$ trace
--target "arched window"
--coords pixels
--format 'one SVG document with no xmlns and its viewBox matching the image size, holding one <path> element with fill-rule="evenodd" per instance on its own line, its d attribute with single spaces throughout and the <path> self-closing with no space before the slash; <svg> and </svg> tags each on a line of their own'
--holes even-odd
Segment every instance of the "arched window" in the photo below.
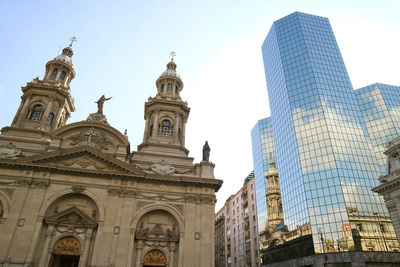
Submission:
<svg viewBox="0 0 400 267">
<path fill-rule="evenodd" d="M 171 124 L 169 120 L 164 120 L 162 121 L 161 134 L 162 136 L 166 136 L 170 135 L 170 132 Z"/>
<path fill-rule="evenodd" d="M 149 136 L 152 136 L 153 126 L 154 125 L 151 125 L 149 131 Z"/>
<path fill-rule="evenodd" d="M 178 132 L 178 140 L 181 140 L 181 130 L 179 127 Z"/>
<path fill-rule="evenodd" d="M 167 89 L 167 93 L 172 93 L 172 84 L 170 83 L 168 83 Z"/>
<path fill-rule="evenodd" d="M 175 94 L 178 94 L 178 86 L 175 86 Z"/>
<path fill-rule="evenodd" d="M 54 118 L 54 113 L 49 113 L 46 123 L 48 125 L 52 125 Z"/>
<path fill-rule="evenodd" d="M 53 70 L 51 77 L 56 78 L 58 71 L 57 67 L 56 69 Z"/>
<path fill-rule="evenodd" d="M 161 91 L 163 94 L 164 90 L 164 86 L 165 87 L 163 83 L 161 87 Z"/>
<path fill-rule="evenodd" d="M 60 75 L 60 79 L 63 80 L 65 79 L 66 73 L 65 71 L 62 71 Z"/>
<path fill-rule="evenodd" d="M 38 104 L 33 107 L 33 108 L 29 119 L 32 120 L 39 120 L 40 118 L 41 113 L 42 109 L 42 105 Z"/>
</svg>

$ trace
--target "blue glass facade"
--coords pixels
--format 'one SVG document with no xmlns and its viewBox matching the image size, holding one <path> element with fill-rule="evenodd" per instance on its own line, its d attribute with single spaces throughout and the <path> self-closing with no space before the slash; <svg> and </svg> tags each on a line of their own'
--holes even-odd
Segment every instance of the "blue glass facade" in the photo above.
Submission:
<svg viewBox="0 0 400 267">
<path fill-rule="evenodd" d="M 373 147 L 374 152 L 377 158 L 381 174 L 386 176 L 387 172 L 387 162 L 386 157 L 383 153 L 385 149 L 385 145 L 396 137 L 400 135 L 400 87 L 377 83 L 359 89 L 355 91 L 366 127 L 369 138 Z"/>
<path fill-rule="evenodd" d="M 267 207 L 266 198 L 267 182 L 265 178 L 266 172 L 268 171 L 269 163 L 271 159 L 275 161 L 275 149 L 271 118 L 267 118 L 260 120 L 256 123 L 251 132 L 252 142 L 253 161 L 254 167 L 255 184 L 256 192 L 256 199 L 258 222 L 258 228 L 260 232 L 266 230 L 267 226 Z"/>
<path fill-rule="evenodd" d="M 365 214 L 376 213 L 384 216 L 388 215 L 382 199 L 377 195 L 371 192 L 371 188 L 378 185 L 377 178 L 380 172 L 372 146 L 367 135 L 367 131 L 357 99 L 328 19 L 303 13 L 296 12 L 275 22 L 262 45 L 262 50 L 270 104 L 274 139 L 280 180 L 284 218 L 289 230 L 293 230 L 300 226 L 310 223 L 311 227 L 315 252 L 324 252 L 324 246 L 321 242 L 320 235 L 330 242 L 340 244 L 336 249 L 341 251 L 351 249 L 353 242 L 352 236 L 345 229 L 350 225 L 348 215 L 350 210 Z"/>
</svg>

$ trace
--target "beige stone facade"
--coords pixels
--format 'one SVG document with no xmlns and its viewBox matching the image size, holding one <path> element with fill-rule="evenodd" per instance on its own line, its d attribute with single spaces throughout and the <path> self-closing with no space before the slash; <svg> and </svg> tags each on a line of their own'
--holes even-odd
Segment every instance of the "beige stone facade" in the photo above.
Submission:
<svg viewBox="0 0 400 267">
<path fill-rule="evenodd" d="M 379 178 L 381 185 L 377 186 L 372 190 L 383 196 L 385 203 L 390 215 L 394 230 L 397 236 L 398 241 L 400 242 L 400 137 L 395 138 L 395 139 L 388 143 L 385 153 L 388 158 L 388 174 Z"/>
<path fill-rule="evenodd" d="M 216 223 L 216 230 L 221 224 L 222 217 L 225 221 L 224 223 L 225 227 L 224 239 L 225 249 L 224 253 L 218 253 L 217 258 L 223 254 L 225 258 L 224 261 L 220 260 L 221 265 L 217 266 L 237 267 L 248 266 L 259 266 L 260 261 L 259 254 L 259 241 L 258 234 L 256 202 L 254 179 L 254 174 L 253 172 L 245 179 L 243 187 L 238 192 L 227 199 L 223 208 L 216 213 L 215 221 Z M 222 233 L 218 231 L 219 235 L 216 238 L 216 242 L 221 239 Z"/>
<path fill-rule="evenodd" d="M 22 88 L 23 94 L 20 106 L 11 125 L 1 129 L 0 142 L 0 266 L 113 266 L 117 267 L 124 266 L 214 266 L 214 213 L 215 193 L 223 182 L 214 178 L 214 164 L 206 160 L 194 165 L 185 146 L 185 128 L 190 109 L 180 96 L 183 84 L 176 70 L 176 65 L 172 60 L 156 82 L 157 89 L 155 97 L 149 98 L 145 105 L 145 117 L 146 123 L 143 141 L 136 152 L 130 152 L 130 144 L 126 136 L 108 124 L 102 110 L 104 99 L 98 103 L 98 112 L 89 115 L 86 121 L 67 124 L 67 120 L 75 108 L 70 89 L 70 82 L 75 76 L 71 58 L 73 54 L 72 47 L 66 47 L 62 54 L 47 63 L 43 79 L 36 78 Z"/>
</svg>

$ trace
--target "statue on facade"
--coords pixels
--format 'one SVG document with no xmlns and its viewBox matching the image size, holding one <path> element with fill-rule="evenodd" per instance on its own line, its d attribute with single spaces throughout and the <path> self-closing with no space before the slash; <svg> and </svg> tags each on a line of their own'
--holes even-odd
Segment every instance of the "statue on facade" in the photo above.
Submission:
<svg viewBox="0 0 400 267">
<path fill-rule="evenodd" d="M 208 144 L 208 141 L 205 141 L 205 143 L 203 147 L 203 154 L 202 161 L 204 161 L 208 162 L 209 160 L 210 152 L 211 150 Z"/>
<path fill-rule="evenodd" d="M 113 97 L 106 98 L 103 94 L 98 101 L 94 103 L 97 103 L 98 107 L 98 109 L 97 113 L 99 114 L 103 114 L 103 110 L 104 102 L 111 99 Z"/>
</svg>

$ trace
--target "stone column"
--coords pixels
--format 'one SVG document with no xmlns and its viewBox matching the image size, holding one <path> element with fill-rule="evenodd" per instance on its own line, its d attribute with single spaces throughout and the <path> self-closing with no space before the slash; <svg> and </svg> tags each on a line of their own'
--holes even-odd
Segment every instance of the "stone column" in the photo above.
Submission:
<svg viewBox="0 0 400 267">
<path fill-rule="evenodd" d="M 54 229 L 54 225 L 49 225 L 47 230 L 45 233 L 45 238 L 43 248 L 38 266 L 47 266 L 48 264 L 49 257 L 51 253 L 51 250 L 49 246 L 50 244 L 51 239 L 53 235 Z"/>
<path fill-rule="evenodd" d="M 59 105 L 59 109 L 56 116 L 55 115 L 54 121 L 52 126 L 52 130 L 55 130 L 59 122 L 60 117 L 62 112 L 64 108 L 64 103 L 63 103 Z"/>
<path fill-rule="evenodd" d="M 91 239 L 92 241 L 93 231 L 92 233 L 93 229 L 91 228 L 89 229 L 87 229 L 87 231 L 85 235 L 85 242 L 83 248 L 83 252 L 82 257 L 79 262 L 79 267 L 89 266 L 88 265 L 88 259 L 90 247 Z"/>
<path fill-rule="evenodd" d="M 184 267 L 183 264 L 183 262 L 184 258 L 183 260 L 184 246 L 184 239 L 183 234 L 184 236 L 184 232 L 181 232 L 180 234 L 179 245 L 178 243 L 179 249 L 178 247 L 179 251 L 179 256 L 178 263 L 178 267 Z"/>
<path fill-rule="evenodd" d="M 185 142 L 185 130 L 186 118 L 183 118 L 182 125 L 181 136 L 182 134 L 181 139 L 181 145 L 184 146 Z"/>
<path fill-rule="evenodd" d="M 172 267 L 176 266 L 174 264 L 174 254 L 176 249 L 175 248 L 175 243 L 173 242 L 172 241 L 169 247 L 169 263 L 168 267 Z"/>
<path fill-rule="evenodd" d="M 150 118 L 150 114 L 149 112 L 146 116 L 145 130 L 144 131 L 143 142 L 147 142 L 146 141 L 149 137 L 149 130 Z"/>
<path fill-rule="evenodd" d="M 130 237 L 128 253 L 127 258 L 127 266 L 132 266 L 132 256 L 134 248 L 134 242 L 135 238 L 136 228 L 131 228 L 130 233 Z"/>
<path fill-rule="evenodd" d="M 21 109 L 19 114 L 17 114 L 18 117 L 15 124 L 17 127 L 20 126 L 22 120 L 23 120 L 26 115 L 29 103 L 30 103 L 30 96 L 27 95 L 25 98 L 25 101 L 23 105 L 22 109 Z"/>
<path fill-rule="evenodd" d="M 138 242 L 137 249 L 136 264 L 135 266 L 140 267 L 141 259 L 142 255 L 143 243 L 140 239 Z"/>
<path fill-rule="evenodd" d="M 47 121 L 47 119 L 52 107 L 54 99 L 50 99 L 49 103 L 48 103 L 44 112 L 41 119 L 40 128 L 43 129 L 44 129 L 46 121 Z M 53 124 L 54 122 L 54 117 L 53 119 Z"/>
<path fill-rule="evenodd" d="M 175 115 L 175 129 L 174 138 L 174 142 L 178 142 L 179 143 L 178 135 L 180 124 L 180 116 L 179 112 L 176 112 Z M 182 131 L 181 134 L 182 136 Z"/>
<path fill-rule="evenodd" d="M 157 136 L 158 134 L 158 124 L 159 110 L 157 110 L 153 112 L 155 113 L 155 114 L 153 122 L 153 129 L 152 140 L 155 135 Z"/>
</svg>

